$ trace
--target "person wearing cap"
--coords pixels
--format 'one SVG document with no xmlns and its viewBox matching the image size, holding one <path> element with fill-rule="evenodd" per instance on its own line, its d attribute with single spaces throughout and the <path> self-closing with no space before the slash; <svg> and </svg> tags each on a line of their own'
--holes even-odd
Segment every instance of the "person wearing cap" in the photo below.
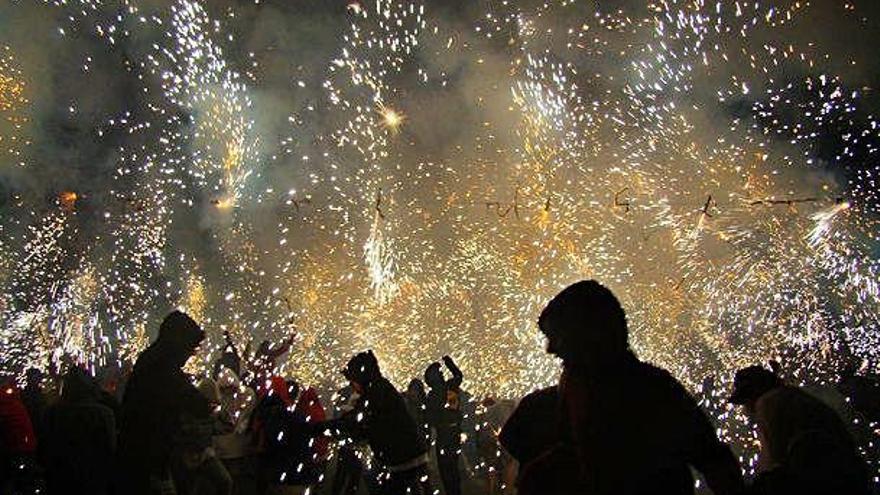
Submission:
<svg viewBox="0 0 880 495">
<path fill-rule="evenodd" d="M 162 321 L 156 341 L 139 355 L 128 382 L 123 399 L 117 459 L 118 475 L 117 490 L 121 493 L 143 494 L 176 493 L 171 473 L 178 445 L 181 441 L 184 423 L 204 422 L 210 424 L 211 407 L 209 402 L 190 381 L 181 368 L 195 352 L 204 337 L 204 333 L 197 323 L 185 313 L 175 310 Z"/>
<path fill-rule="evenodd" d="M 562 359 L 563 370 L 559 385 L 524 397 L 498 437 L 506 450 L 521 463 L 518 487 L 519 494 L 587 494 L 592 495 L 693 494 L 695 485 L 690 466 L 700 471 L 715 495 L 740 494 L 744 488 L 740 469 L 729 448 L 718 440 L 713 427 L 694 399 L 677 380 L 664 370 L 640 361 L 629 348 L 626 318 L 620 303 L 610 290 L 594 280 L 578 282 L 566 288 L 550 301 L 540 316 L 538 326 L 547 338 L 547 351 Z"/>
<path fill-rule="evenodd" d="M 775 373 L 760 366 L 752 366 L 736 371 L 733 390 L 728 402 L 743 407 L 747 416 L 756 424 L 761 445 L 757 476 L 751 490 L 756 494 L 803 494 L 818 495 L 846 494 L 857 495 L 871 493 L 866 465 L 857 452 L 854 442 L 842 420 L 831 407 L 799 388 L 785 384 Z"/>
<path fill-rule="evenodd" d="M 325 429 L 338 430 L 353 437 L 366 439 L 373 453 L 375 459 L 385 472 L 379 481 L 379 491 L 384 494 L 393 495 L 408 493 L 412 495 L 427 495 L 433 493 L 427 472 L 428 459 L 426 446 L 420 434 L 416 422 L 408 412 L 405 399 L 381 373 L 378 362 L 372 351 L 368 350 L 352 357 L 341 372 L 349 381 L 358 398 L 352 410 L 345 413 L 339 418 L 325 423 Z"/>
</svg>

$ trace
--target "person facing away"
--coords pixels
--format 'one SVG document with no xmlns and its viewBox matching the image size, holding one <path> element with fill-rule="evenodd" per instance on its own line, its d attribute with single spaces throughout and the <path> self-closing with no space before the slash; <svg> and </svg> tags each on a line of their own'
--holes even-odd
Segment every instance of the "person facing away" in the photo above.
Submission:
<svg viewBox="0 0 880 495">
<path fill-rule="evenodd" d="M 459 495 L 461 491 L 461 483 L 459 465 L 463 416 L 461 386 L 463 379 L 463 374 L 450 356 L 444 356 L 443 361 L 452 376 L 449 380 L 445 379 L 440 364 L 436 362 L 430 364 L 424 374 L 426 383 L 429 388 L 425 403 L 425 416 L 427 424 L 436 431 L 436 450 L 438 466 L 445 495 Z"/>
<path fill-rule="evenodd" d="M 101 403 L 99 387 L 87 373 L 78 367 L 71 367 L 64 376 L 60 399 L 57 403 L 49 407 L 44 416 L 44 437 L 40 444 L 41 455 L 46 471 L 48 494 L 68 494 L 99 495 L 109 493 L 112 481 L 111 468 L 116 446 L 116 426 L 113 410 Z"/>
<path fill-rule="evenodd" d="M 689 466 L 700 470 L 715 495 L 738 494 L 744 490 L 740 469 L 729 448 L 719 441 L 711 424 L 694 399 L 668 372 L 639 360 L 629 348 L 626 317 L 621 305 L 610 290 L 593 280 L 578 282 L 566 288 L 551 300 L 540 315 L 538 325 L 548 340 L 547 352 L 562 358 L 563 370 L 558 386 L 531 394 L 522 400 L 500 434 L 501 443 L 521 464 L 518 486 L 521 494 L 549 493 L 603 495 L 694 494 L 694 481 Z"/>
<path fill-rule="evenodd" d="M 209 403 L 190 381 L 181 369 L 189 357 L 193 355 L 205 335 L 197 323 L 185 313 L 174 310 L 161 323 L 157 340 L 139 355 L 127 384 L 122 405 L 122 418 L 117 457 L 119 472 L 119 491 L 129 493 L 174 493 L 175 489 L 171 476 L 172 461 L 178 452 L 185 425 L 197 421 L 210 423 L 211 408 Z"/>
<path fill-rule="evenodd" d="M 311 485 L 319 483 L 324 467 L 318 462 L 313 448 L 315 431 L 310 425 L 305 407 L 298 407 L 298 400 L 301 396 L 299 384 L 293 380 L 287 381 L 277 375 L 270 379 L 270 388 L 260 401 L 254 412 L 256 422 L 255 427 L 262 449 L 259 458 L 261 493 L 302 493 Z"/>
<path fill-rule="evenodd" d="M 420 433 L 427 442 L 430 438 L 430 434 L 425 417 L 425 407 L 427 396 L 423 381 L 417 378 L 413 378 L 409 383 L 406 390 L 404 391 L 404 395 L 409 413 L 417 423 Z"/>
<path fill-rule="evenodd" d="M 871 493 L 867 467 L 859 455 L 848 430 L 838 414 L 826 404 L 799 388 L 787 385 L 774 373 L 760 366 L 750 366 L 736 372 L 730 403 L 743 406 L 747 415 L 757 426 L 761 447 L 758 468 L 759 473 L 752 488 L 755 494 L 785 494 L 826 495 L 837 494 L 859 495 Z"/>
<path fill-rule="evenodd" d="M 427 471 L 427 448 L 418 430 L 415 420 L 410 416 L 404 398 L 382 374 L 377 360 L 372 351 L 365 351 L 351 358 L 341 373 L 349 380 L 358 397 L 353 409 L 337 419 L 325 424 L 327 429 L 338 429 L 355 438 L 365 438 L 373 453 L 375 459 L 387 474 L 381 481 L 380 492 L 394 495 L 406 493 L 415 495 L 432 493 Z"/>
<path fill-rule="evenodd" d="M 37 440 L 41 442 L 43 434 L 43 422 L 46 410 L 48 406 L 47 393 L 43 386 L 44 376 L 43 372 L 35 368 L 29 368 L 26 372 L 26 379 L 25 386 L 21 391 L 21 399 L 27 410 L 33 426 Z"/>
</svg>

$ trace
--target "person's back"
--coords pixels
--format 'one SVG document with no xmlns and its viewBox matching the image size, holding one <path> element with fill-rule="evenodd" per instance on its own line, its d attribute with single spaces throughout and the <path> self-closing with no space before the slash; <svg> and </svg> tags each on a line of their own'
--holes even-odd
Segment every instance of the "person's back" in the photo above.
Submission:
<svg viewBox="0 0 880 495">
<path fill-rule="evenodd" d="M 780 386 L 760 396 L 755 403 L 755 416 L 762 439 L 762 455 L 770 471 L 779 470 L 777 474 L 785 477 L 788 492 L 824 494 L 846 493 L 855 495 L 868 492 L 868 480 L 866 466 L 858 454 L 849 432 L 837 413 L 821 401 L 800 389 L 792 386 Z M 776 475 L 770 475 L 764 480 L 759 479 L 759 487 L 766 482 L 772 483 Z"/>
<path fill-rule="evenodd" d="M 309 427 L 305 411 L 299 408 L 287 406 L 283 400 L 276 395 L 269 395 L 263 399 L 256 412 L 260 421 L 264 440 L 263 451 L 260 458 L 264 481 L 269 484 L 278 484 L 294 486 L 305 486 L 317 483 L 321 474 L 321 465 L 315 461 L 312 445 L 312 432 Z"/>
<path fill-rule="evenodd" d="M 620 494 L 679 494 L 694 493 L 694 482 L 689 466 L 705 471 L 704 460 L 713 460 L 729 455 L 723 445 L 718 442 L 713 428 L 694 400 L 674 378 L 663 370 L 639 361 L 634 356 L 603 376 L 568 376 L 567 389 L 577 389 L 566 395 L 566 400 L 576 403 L 576 411 L 569 413 L 574 419 L 570 436 L 585 463 L 583 476 L 595 493 Z"/>
<path fill-rule="evenodd" d="M 519 464 L 521 468 L 535 460 L 538 456 L 554 447 L 559 441 L 559 427 L 561 419 L 561 404 L 557 386 L 553 386 L 532 392 L 523 397 L 510 416 L 504 423 L 498 436 L 499 441 L 504 448 Z"/>
<path fill-rule="evenodd" d="M 362 399 L 365 405 L 367 426 L 366 437 L 377 458 L 387 466 L 394 466 L 404 463 L 425 453 L 426 448 L 414 419 L 410 416 L 404 398 L 385 377 L 377 377 L 366 388 Z"/>
<path fill-rule="evenodd" d="M 188 316 L 175 311 L 163 323 L 158 340 L 139 356 L 127 384 L 122 407 L 122 421 L 119 438 L 118 463 L 120 482 L 128 489 L 144 493 L 168 484 L 171 459 L 183 417 L 207 417 L 210 413 L 209 403 L 190 382 L 180 369 L 204 336 L 201 330 Z"/>
<path fill-rule="evenodd" d="M 690 494 L 695 490 L 690 467 L 699 469 L 716 495 L 740 493 L 743 489 L 741 474 L 731 451 L 718 440 L 713 427 L 695 401 L 669 373 L 638 360 L 629 349 L 626 319 L 621 305 L 608 289 L 593 281 L 582 281 L 568 287 L 550 301 L 539 318 L 539 327 L 548 339 L 548 352 L 563 359 L 563 373 L 556 391 L 549 389 L 530 396 L 519 405 L 502 432 L 501 441 L 514 457 L 526 463 L 520 468 L 519 493 L 595 494 L 599 495 Z M 541 418 L 530 426 L 529 418 Z"/>
<path fill-rule="evenodd" d="M 98 389 L 81 369 L 72 369 L 65 377 L 61 400 L 46 411 L 45 418 L 45 437 L 41 444 L 46 471 L 48 494 L 107 494 L 110 488 L 113 459 L 116 442 L 116 429 L 113 411 L 98 401 Z"/>
</svg>

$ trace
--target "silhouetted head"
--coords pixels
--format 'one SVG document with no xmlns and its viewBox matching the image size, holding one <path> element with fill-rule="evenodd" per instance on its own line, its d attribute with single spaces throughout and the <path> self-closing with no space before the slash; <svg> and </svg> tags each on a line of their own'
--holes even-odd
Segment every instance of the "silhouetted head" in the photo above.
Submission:
<svg viewBox="0 0 880 495">
<path fill-rule="evenodd" d="M 418 378 L 414 378 L 409 382 L 406 393 L 407 397 L 413 400 L 418 400 L 420 401 L 424 399 L 426 394 L 424 385 L 422 381 Z"/>
<path fill-rule="evenodd" d="M 63 377 L 61 396 L 62 400 L 69 402 L 74 402 L 97 399 L 99 395 L 99 390 L 97 385 L 93 379 L 84 370 L 75 366 L 71 366 Z"/>
<path fill-rule="evenodd" d="M 45 374 L 40 370 L 36 368 L 29 368 L 26 372 L 26 387 L 40 387 Z"/>
<path fill-rule="evenodd" d="M 381 377 L 381 373 L 377 359 L 371 349 L 357 354 L 350 359 L 346 366 L 341 373 L 350 381 L 363 387 L 376 379 Z"/>
<path fill-rule="evenodd" d="M 182 366 L 193 353 L 204 338 L 205 334 L 198 324 L 189 316 L 185 313 L 175 310 L 164 319 L 160 327 L 156 344 L 161 346 L 170 355 L 177 365 Z"/>
<path fill-rule="evenodd" d="M 424 375 L 425 384 L 426 384 L 431 388 L 436 388 L 443 387 L 445 383 L 445 379 L 442 372 L 441 365 L 437 362 L 432 362 L 426 369 Z"/>
<path fill-rule="evenodd" d="M 628 352 L 628 332 L 625 314 L 618 300 L 610 290 L 593 280 L 584 280 L 568 286 L 550 301 L 540 315 L 538 323 L 540 329 L 548 340 L 547 352 L 560 357 L 566 365 L 587 366 L 594 366 L 604 362 L 613 361 Z"/>
<path fill-rule="evenodd" d="M 755 365 L 738 370 L 735 375 L 732 394 L 729 398 L 729 402 L 733 404 L 746 406 L 747 412 L 752 411 L 756 402 L 762 395 L 784 384 L 777 375 L 763 367 Z"/>
</svg>

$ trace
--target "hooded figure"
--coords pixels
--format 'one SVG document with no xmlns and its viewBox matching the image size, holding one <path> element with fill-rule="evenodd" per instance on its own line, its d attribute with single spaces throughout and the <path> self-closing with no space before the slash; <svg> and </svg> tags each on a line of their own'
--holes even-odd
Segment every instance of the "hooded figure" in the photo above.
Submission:
<svg viewBox="0 0 880 495">
<path fill-rule="evenodd" d="M 355 355 L 341 372 L 351 383 L 355 391 L 360 395 L 353 410 L 330 423 L 354 436 L 366 438 L 378 462 L 388 472 L 388 477 L 381 482 L 381 492 L 390 494 L 409 493 L 416 495 L 431 493 L 427 472 L 427 449 L 415 421 L 410 415 L 403 397 L 381 373 L 377 360 L 371 350 Z"/>
<path fill-rule="evenodd" d="M 181 369 L 203 339 L 204 333 L 197 323 L 184 313 L 175 310 L 162 321 L 157 340 L 139 356 L 129 379 L 123 399 L 118 461 L 119 465 L 120 489 L 128 493 L 156 493 L 174 487 L 170 475 L 173 454 L 181 442 L 181 428 L 185 419 L 210 423 L 210 404 L 193 385 Z"/>
<path fill-rule="evenodd" d="M 116 429 L 113 411 L 100 402 L 100 390 L 91 377 L 78 367 L 73 367 L 64 375 L 60 401 L 48 409 L 45 415 L 45 436 L 40 446 L 47 475 L 48 494 L 104 494 L 109 492 L 112 479 L 111 470 L 116 443 Z"/>
<path fill-rule="evenodd" d="M 739 468 L 729 449 L 718 440 L 714 428 L 693 398 L 668 372 L 638 360 L 629 348 L 625 313 L 616 297 L 601 284 L 591 280 L 572 284 L 551 300 L 541 314 L 538 324 L 548 340 L 548 352 L 563 359 L 563 372 L 558 386 L 525 397 L 504 427 L 499 437 L 503 446 L 520 462 L 519 494 L 543 493 L 600 495 L 694 494 L 694 482 L 690 467 L 700 470 L 715 495 L 742 493 L 743 485 Z"/>
</svg>

